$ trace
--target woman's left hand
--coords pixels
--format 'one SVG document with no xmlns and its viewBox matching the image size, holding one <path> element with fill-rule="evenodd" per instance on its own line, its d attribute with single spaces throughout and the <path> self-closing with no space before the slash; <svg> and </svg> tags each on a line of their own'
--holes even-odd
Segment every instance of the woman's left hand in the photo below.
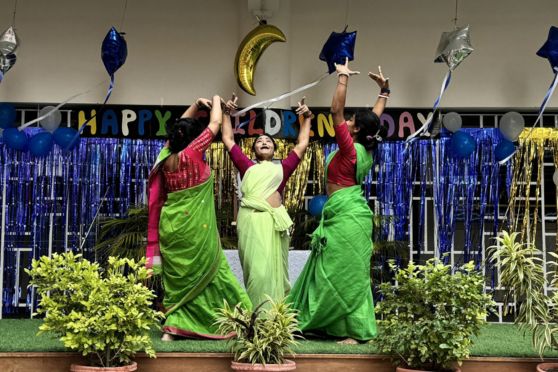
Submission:
<svg viewBox="0 0 558 372">
<path fill-rule="evenodd" d="M 381 66 L 378 66 L 378 74 L 377 74 L 370 72 L 369 71 L 368 76 L 376 82 L 380 88 L 384 88 L 389 89 L 389 78 L 384 78 L 381 68 Z"/>
<path fill-rule="evenodd" d="M 231 99 L 229 99 L 226 103 L 222 98 L 221 102 L 222 104 L 222 108 L 225 114 L 230 115 L 231 111 L 235 111 L 239 108 L 237 104 L 238 98 L 234 92 Z"/>
<path fill-rule="evenodd" d="M 298 101 L 298 106 L 295 112 L 296 112 L 297 115 L 303 115 L 304 118 L 310 118 L 312 117 L 312 113 L 308 107 L 305 103 L 305 97 L 303 97 L 299 103 Z"/>
</svg>

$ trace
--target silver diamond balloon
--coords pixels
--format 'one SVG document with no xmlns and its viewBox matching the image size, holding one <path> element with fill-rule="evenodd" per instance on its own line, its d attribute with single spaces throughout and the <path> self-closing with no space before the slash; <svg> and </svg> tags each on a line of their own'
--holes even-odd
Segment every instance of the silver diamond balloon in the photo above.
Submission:
<svg viewBox="0 0 558 372">
<path fill-rule="evenodd" d="M 454 31 L 442 33 L 437 49 L 434 62 L 438 63 L 445 62 L 452 71 L 474 50 L 470 44 L 469 25 L 463 27 L 457 28 Z"/>
<path fill-rule="evenodd" d="M 6 56 L 15 52 L 19 45 L 19 39 L 16 34 L 14 28 L 11 26 L 5 31 L 0 35 L 0 53 Z"/>
<path fill-rule="evenodd" d="M 13 53 L 5 56 L 2 54 L 0 54 L 0 71 L 4 74 L 13 67 L 13 66 L 16 62 L 16 55 Z"/>
</svg>

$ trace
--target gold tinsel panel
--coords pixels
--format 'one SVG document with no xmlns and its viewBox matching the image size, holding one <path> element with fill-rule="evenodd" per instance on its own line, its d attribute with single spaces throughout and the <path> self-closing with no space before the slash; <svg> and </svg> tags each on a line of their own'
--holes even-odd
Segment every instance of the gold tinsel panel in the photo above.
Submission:
<svg viewBox="0 0 558 372">
<path fill-rule="evenodd" d="M 291 176 L 285 187 L 283 202 L 291 216 L 301 210 L 304 206 L 304 196 L 305 196 L 309 178 L 312 180 L 312 190 L 314 194 L 321 193 L 322 187 L 323 171 L 323 145 L 317 142 L 313 142 L 309 146 L 303 158 L 295 171 Z M 275 159 L 285 159 L 296 144 L 291 141 L 280 139 L 275 139 L 277 147 L 275 151 Z M 252 146 L 255 138 L 242 138 L 240 146 L 245 155 L 251 158 L 253 157 Z"/>
<path fill-rule="evenodd" d="M 521 232 L 521 239 L 534 243 L 536 236 L 540 203 L 541 185 L 543 181 L 543 168 L 545 147 L 551 149 L 554 155 L 554 162 L 558 167 L 558 130 L 551 128 L 537 128 L 533 129 L 529 128 L 524 130 L 521 134 L 519 140 L 519 147 L 513 159 L 513 174 L 512 183 L 510 189 L 509 214 L 512 231 L 517 231 Z M 534 191 L 534 204 L 530 199 Z M 535 171 L 536 173 L 535 179 L 533 179 Z M 530 182 L 535 182 L 534 186 Z"/>
</svg>

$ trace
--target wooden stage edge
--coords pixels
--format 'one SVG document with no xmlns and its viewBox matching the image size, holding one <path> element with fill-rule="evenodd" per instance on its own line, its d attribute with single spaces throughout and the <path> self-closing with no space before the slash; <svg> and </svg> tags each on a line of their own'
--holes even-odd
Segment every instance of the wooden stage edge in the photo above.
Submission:
<svg viewBox="0 0 558 372">
<path fill-rule="evenodd" d="M 142 354 L 138 354 L 136 358 L 139 367 L 138 371 L 147 372 L 172 371 L 189 372 L 216 372 L 231 371 L 230 366 L 231 354 L 225 353 L 188 353 L 171 352 L 167 353 L 158 353 L 156 359 L 151 359 Z M 297 372 L 311 372 L 315 371 L 326 372 L 394 372 L 395 368 L 387 357 L 378 355 L 338 354 L 298 354 L 294 359 L 297 363 Z M 82 362 L 82 358 L 78 353 L 62 352 L 17 352 L 15 353 L 0 353 L 0 371 L 7 372 L 29 372 L 33 371 L 64 372 L 69 371 L 70 364 Z M 536 371 L 536 365 L 542 361 L 538 358 L 475 357 L 471 357 L 463 363 L 462 372 L 482 371 L 491 372 L 531 372 Z M 545 362 L 558 362 L 555 358 Z"/>
</svg>

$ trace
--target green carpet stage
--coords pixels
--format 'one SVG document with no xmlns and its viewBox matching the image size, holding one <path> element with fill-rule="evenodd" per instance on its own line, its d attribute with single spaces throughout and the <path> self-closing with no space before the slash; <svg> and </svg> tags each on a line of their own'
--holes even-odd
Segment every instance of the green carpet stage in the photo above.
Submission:
<svg viewBox="0 0 558 372">
<path fill-rule="evenodd" d="M 35 335 L 41 320 L 20 320 L 5 319 L 0 321 L 0 371 L 29 371 L 46 370 L 50 372 L 59 371 L 67 371 L 70 363 L 79 360 L 79 355 L 66 352 L 61 342 L 49 335 Z M 483 328 L 471 352 L 471 360 L 464 363 L 463 371 L 535 371 L 534 367 L 540 360 L 531 345 L 530 335 L 522 333 L 516 326 L 509 324 L 489 324 Z M 357 345 L 340 345 L 332 341 L 301 340 L 295 348 L 298 371 L 331 371 L 339 372 L 339 368 L 343 368 L 347 371 L 394 371 L 387 356 L 378 355 L 377 349 L 373 343 Z M 170 342 L 159 341 L 160 334 L 154 331 L 153 338 L 158 357 L 154 361 L 139 355 L 140 371 L 227 371 L 230 358 L 226 346 L 226 341 L 211 341 L 185 340 Z M 548 352 L 544 359 L 558 359 L 558 352 Z"/>
</svg>

